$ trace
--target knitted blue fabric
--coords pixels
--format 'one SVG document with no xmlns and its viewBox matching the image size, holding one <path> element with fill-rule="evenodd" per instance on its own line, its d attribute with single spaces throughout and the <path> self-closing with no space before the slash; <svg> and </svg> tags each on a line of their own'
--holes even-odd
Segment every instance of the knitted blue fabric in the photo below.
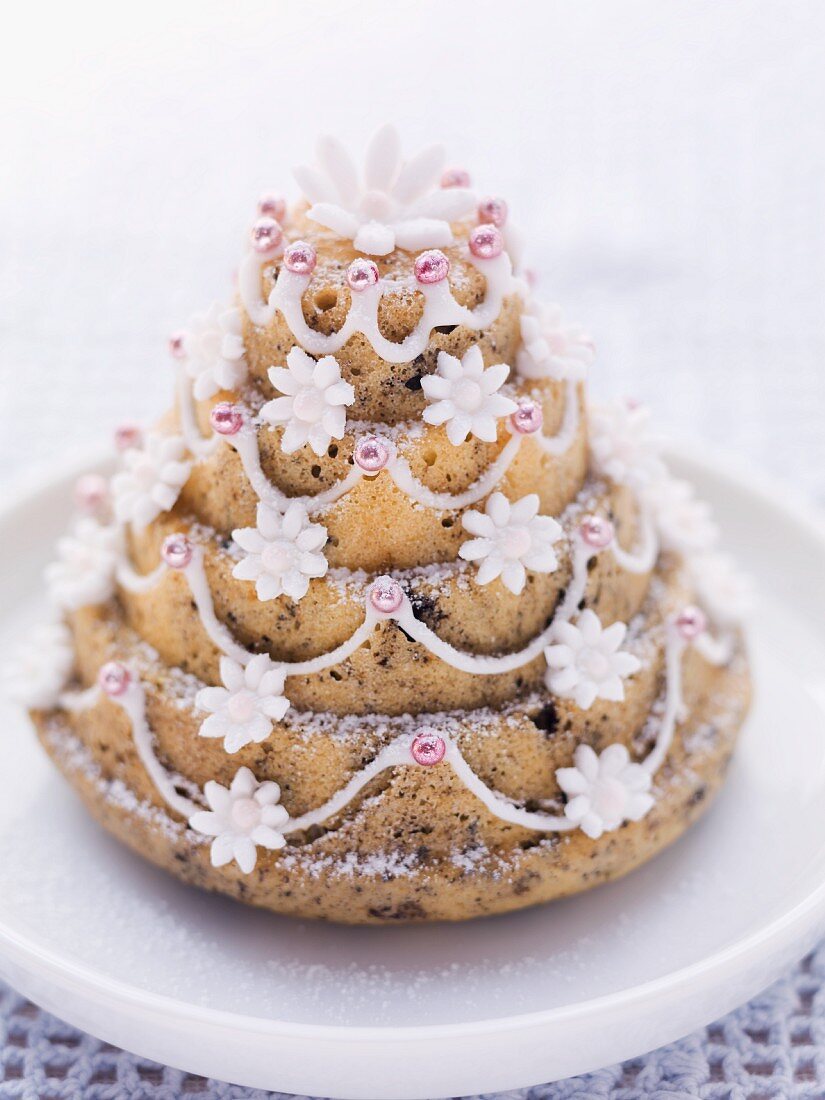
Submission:
<svg viewBox="0 0 825 1100">
<path fill-rule="evenodd" d="M 746 1006 L 677 1043 L 628 1062 L 565 1081 L 476 1098 L 480 1100 L 670 1100 L 693 1097 L 715 1100 L 825 1099 L 825 943 L 787 975 Z M 42 1011 L 0 983 L 0 1097 L 24 1100 L 182 1100 L 291 1100 L 282 1094 L 268 1093 L 210 1080 L 150 1063 L 81 1033 Z"/>
</svg>

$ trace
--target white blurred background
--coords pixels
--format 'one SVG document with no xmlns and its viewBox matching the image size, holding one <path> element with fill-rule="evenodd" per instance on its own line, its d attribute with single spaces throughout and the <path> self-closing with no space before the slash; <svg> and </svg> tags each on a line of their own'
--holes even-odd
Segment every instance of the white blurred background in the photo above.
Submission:
<svg viewBox="0 0 825 1100">
<path fill-rule="evenodd" d="M 166 334 L 216 297 L 225 297 L 258 192 L 270 188 L 296 193 L 289 167 L 310 157 L 318 132 L 333 131 L 359 152 L 374 128 L 387 119 L 397 122 L 410 152 L 434 138 L 447 143 L 451 163 L 467 166 L 481 189 L 504 196 L 528 237 L 529 262 L 540 274 L 539 290 L 589 327 L 600 350 L 593 388 L 600 393 L 631 393 L 652 403 L 666 429 L 723 446 L 825 498 L 825 6 L 817 0 L 765 3 L 758 0 L 509 0 L 329 0 L 172 3 L 15 6 L 16 27 L 6 21 L 0 51 L 0 378 L 3 418 L 0 451 L 4 482 L 108 434 L 119 420 L 155 416 L 172 400 Z"/>
</svg>

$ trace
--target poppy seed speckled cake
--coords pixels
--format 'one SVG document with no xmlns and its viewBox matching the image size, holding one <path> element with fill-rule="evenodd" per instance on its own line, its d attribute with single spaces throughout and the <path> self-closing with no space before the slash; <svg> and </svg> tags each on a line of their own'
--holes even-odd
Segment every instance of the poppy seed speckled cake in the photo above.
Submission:
<svg viewBox="0 0 825 1100">
<path fill-rule="evenodd" d="M 674 840 L 704 811 L 722 782 L 749 700 L 749 679 L 740 626 L 748 588 L 732 561 L 718 551 L 714 521 L 689 484 L 670 475 L 651 437 L 646 409 L 634 403 L 591 407 L 584 388 L 594 351 L 586 332 L 534 298 L 505 201 L 478 193 L 464 170 L 444 170 L 438 147 L 404 160 L 395 130 L 386 126 L 371 139 L 362 168 L 332 138 L 320 142 L 315 165 L 295 170 L 304 197 L 291 209 L 276 194 L 262 197 L 229 300 L 198 316 L 169 342 L 177 377 L 175 407 L 149 430 L 125 423 L 115 435 L 120 467 L 111 479 L 87 474 L 76 487 L 77 514 L 45 576 L 57 616 L 36 631 L 12 678 L 46 750 L 98 820 L 125 844 L 186 882 L 282 913 L 356 923 L 467 919 L 548 901 L 625 874 Z"/>
</svg>

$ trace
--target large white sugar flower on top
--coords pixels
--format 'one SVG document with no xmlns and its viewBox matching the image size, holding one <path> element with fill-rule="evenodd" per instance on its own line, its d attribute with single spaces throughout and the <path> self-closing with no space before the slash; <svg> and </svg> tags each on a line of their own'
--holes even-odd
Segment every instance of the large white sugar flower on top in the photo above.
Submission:
<svg viewBox="0 0 825 1100">
<path fill-rule="evenodd" d="M 642 494 L 643 503 L 650 510 L 657 528 L 663 548 L 682 554 L 689 554 L 708 550 L 718 538 L 718 529 L 712 518 L 710 508 L 707 503 L 696 498 L 694 487 L 687 481 L 664 476 L 645 487 Z"/>
<path fill-rule="evenodd" d="M 145 436 L 143 448 L 127 450 L 123 456 L 124 469 L 114 476 L 111 483 L 116 518 L 121 522 L 130 522 L 138 530 L 145 527 L 160 514 L 172 508 L 191 470 L 191 463 L 185 459 L 186 445 L 183 437 L 150 433 Z"/>
<path fill-rule="evenodd" d="M 342 439 L 346 423 L 345 407 L 351 405 L 356 397 L 353 385 L 342 380 L 339 364 L 332 355 L 324 356 L 317 362 L 302 349 L 296 346 L 287 354 L 286 367 L 271 367 L 268 373 L 273 386 L 284 395 L 268 402 L 261 408 L 261 416 L 272 425 L 285 425 L 281 443 L 282 450 L 289 455 L 307 443 L 319 458 L 326 453 L 332 439 Z"/>
<path fill-rule="evenodd" d="M 523 313 L 520 322 L 522 344 L 516 355 L 516 369 L 518 374 L 529 379 L 553 378 L 559 380 L 569 379 L 575 381 L 583 381 L 595 356 L 593 341 L 579 325 L 563 323 L 561 308 L 558 304 L 543 305 L 533 299 Z"/>
<path fill-rule="evenodd" d="M 689 556 L 688 561 L 688 571 L 700 603 L 714 621 L 721 626 L 733 626 L 740 622 L 750 610 L 753 602 L 753 584 L 751 578 L 741 569 L 730 555 L 718 552 L 705 552 Z"/>
<path fill-rule="evenodd" d="M 321 551 L 327 541 L 327 531 L 322 525 L 310 523 L 306 509 L 299 502 L 293 501 L 283 515 L 262 502 L 257 505 L 256 528 L 235 529 L 232 535 L 234 541 L 244 552 L 244 557 L 233 567 L 233 577 L 255 582 L 258 598 L 262 601 L 272 600 L 283 594 L 297 602 L 307 594 L 310 578 L 324 577 L 328 568 L 327 560 Z"/>
<path fill-rule="evenodd" d="M 499 577 L 504 585 L 516 595 L 521 594 L 526 582 L 526 571 L 545 573 L 553 572 L 559 564 L 552 545 L 562 536 L 562 527 L 553 517 L 538 515 L 539 499 L 538 494 L 531 494 L 512 504 L 502 493 L 496 492 L 487 499 L 484 513 L 473 511 L 465 512 L 462 521 L 465 529 L 477 537 L 463 543 L 459 550 L 459 556 L 465 560 L 480 562 L 476 578 L 478 583 L 484 585 Z"/>
<path fill-rule="evenodd" d="M 205 400 L 221 390 L 234 390 L 244 382 L 247 372 L 242 334 L 242 322 L 240 310 L 236 308 L 229 309 L 214 302 L 207 313 L 195 315 L 183 337 L 186 373 L 194 380 L 193 392 L 196 399 Z"/>
<path fill-rule="evenodd" d="M 33 630 L 29 638 L 16 648 L 12 659 L 3 669 L 3 681 L 4 693 L 14 702 L 26 707 L 46 709 L 55 706 L 72 672 L 74 660 L 71 632 L 64 623 L 59 621 L 42 624 Z"/>
<path fill-rule="evenodd" d="M 545 679 L 550 690 L 563 697 L 572 698 L 580 709 L 588 710 L 597 698 L 613 701 L 624 700 L 623 679 L 639 670 L 641 663 L 636 656 L 620 649 L 627 631 L 626 623 L 616 622 L 605 629 L 593 610 L 585 609 L 578 617 L 575 623 L 568 621 L 557 623 L 553 630 L 554 643 L 545 648 L 544 652 L 548 667 Z"/>
<path fill-rule="evenodd" d="M 269 780 L 259 784 L 250 769 L 243 767 L 238 770 L 228 789 L 214 781 L 207 782 L 203 790 L 210 810 L 197 812 L 189 818 L 190 827 L 203 834 L 214 837 L 211 847 L 211 862 L 214 867 L 223 866 L 234 860 L 245 875 L 251 873 L 256 865 L 258 846 L 274 851 L 286 845 L 281 830 L 289 819 L 287 811 L 279 804 L 280 789 L 277 783 Z"/>
<path fill-rule="evenodd" d="M 45 577 L 50 597 L 59 607 L 70 610 L 105 601 L 113 594 L 115 570 L 122 542 L 118 527 L 103 525 L 93 518 L 83 518 L 76 523 L 72 531 L 57 541 L 57 559 L 48 565 L 45 571 Z"/>
<path fill-rule="evenodd" d="M 399 135 L 394 127 L 386 125 L 375 134 L 367 148 L 363 175 L 359 172 L 344 146 L 332 137 L 321 138 L 317 150 L 317 167 L 298 166 L 293 173 L 311 205 L 307 216 L 344 239 L 353 241 L 355 249 L 369 255 L 386 256 L 396 248 L 417 250 L 447 246 L 453 241 L 450 223 L 469 213 L 477 202 L 473 191 L 463 188 L 441 188 L 440 183 L 445 151 L 439 146 L 428 147 L 407 162 L 402 159 Z"/>
<path fill-rule="evenodd" d="M 421 384 L 426 398 L 430 403 L 423 413 L 423 420 L 432 425 L 446 424 L 447 436 L 452 444 L 458 446 L 472 435 L 486 442 L 495 442 L 497 435 L 497 420 L 516 411 L 516 402 L 498 393 L 508 376 L 510 367 L 506 364 L 500 363 L 485 369 L 481 349 L 474 344 L 460 360 L 444 351 L 439 352 L 436 373 L 422 378 Z"/>
<path fill-rule="evenodd" d="M 664 468 L 649 430 L 650 411 L 647 407 L 623 400 L 609 404 L 593 406 L 589 412 L 589 442 L 591 454 L 597 472 L 618 483 L 638 489 L 663 476 Z"/>
<path fill-rule="evenodd" d="M 598 756 L 590 746 L 579 744 L 574 755 L 574 767 L 557 769 L 556 776 L 559 785 L 568 797 L 564 814 L 593 839 L 617 828 L 626 821 L 640 821 L 654 805 L 654 798 L 650 793 L 651 777 L 647 770 L 638 764 L 631 762 L 627 748 L 620 744 L 613 744 L 604 749 Z"/>
<path fill-rule="evenodd" d="M 271 734 L 273 721 L 281 719 L 289 708 L 289 701 L 284 695 L 285 671 L 274 664 L 266 654 L 259 654 L 252 658 L 245 667 L 225 655 L 220 660 L 220 671 L 224 687 L 207 687 L 200 690 L 195 697 L 195 706 L 210 713 L 198 729 L 200 736 L 208 738 L 223 738 L 226 752 L 233 753 L 250 743 L 261 743 Z"/>
</svg>

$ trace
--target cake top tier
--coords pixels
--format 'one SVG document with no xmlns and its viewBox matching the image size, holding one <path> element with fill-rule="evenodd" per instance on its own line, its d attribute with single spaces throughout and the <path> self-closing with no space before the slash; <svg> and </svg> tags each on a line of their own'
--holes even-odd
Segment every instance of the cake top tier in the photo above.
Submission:
<svg viewBox="0 0 825 1100">
<path fill-rule="evenodd" d="M 460 357 L 477 344 L 488 366 L 507 362 L 511 379 L 582 380 L 593 354 L 591 342 L 577 326 L 562 325 L 558 308 L 542 309 L 532 300 L 528 278 L 520 270 L 518 237 L 510 221 L 505 200 L 475 192 L 464 169 L 444 169 L 444 151 L 431 146 L 405 162 L 396 130 L 386 125 L 371 140 L 361 169 L 335 138 L 320 140 L 316 164 L 295 170 L 304 198 L 290 211 L 281 195 L 263 195 L 250 235 L 249 251 L 239 268 L 239 296 L 243 311 L 243 333 L 251 375 L 266 385 L 268 370 L 296 345 L 315 358 L 336 356 L 344 379 L 354 387 L 352 418 L 392 423 L 421 416 L 420 380 L 435 371 L 441 351 Z"/>
</svg>

